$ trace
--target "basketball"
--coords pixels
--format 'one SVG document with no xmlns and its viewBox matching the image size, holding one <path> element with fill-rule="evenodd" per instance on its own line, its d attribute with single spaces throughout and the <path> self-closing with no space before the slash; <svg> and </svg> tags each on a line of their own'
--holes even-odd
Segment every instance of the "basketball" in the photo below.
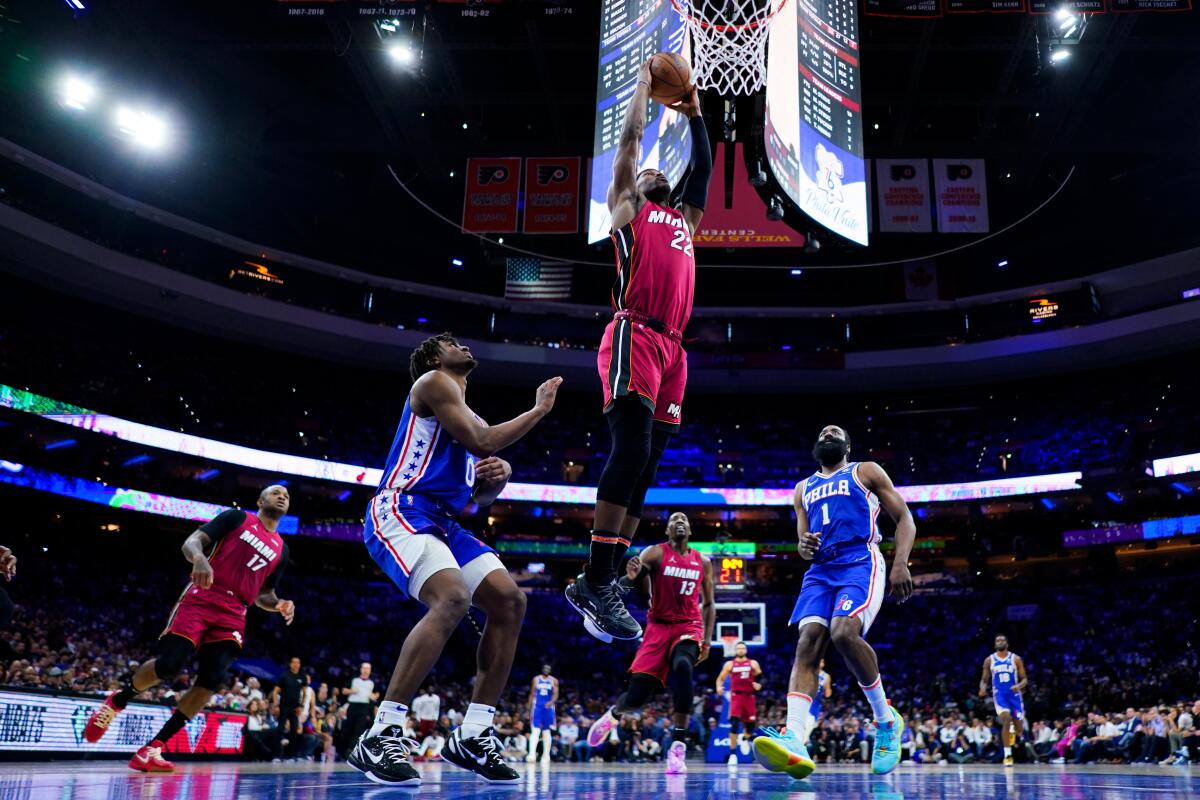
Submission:
<svg viewBox="0 0 1200 800">
<path fill-rule="evenodd" d="M 682 56 L 676 53 L 660 52 L 652 56 L 650 64 L 651 79 L 650 94 L 652 99 L 662 104 L 673 104 L 684 98 L 690 91 L 690 66 Z"/>
</svg>

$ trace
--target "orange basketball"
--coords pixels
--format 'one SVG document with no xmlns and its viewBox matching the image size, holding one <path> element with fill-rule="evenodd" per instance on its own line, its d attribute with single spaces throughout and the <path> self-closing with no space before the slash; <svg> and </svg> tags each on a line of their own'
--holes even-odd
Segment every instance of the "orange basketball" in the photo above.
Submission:
<svg viewBox="0 0 1200 800">
<path fill-rule="evenodd" d="M 660 52 L 652 57 L 650 63 L 651 80 L 650 93 L 652 99 L 663 104 L 673 104 L 684 98 L 690 91 L 690 66 L 682 56 L 676 53 Z"/>
</svg>

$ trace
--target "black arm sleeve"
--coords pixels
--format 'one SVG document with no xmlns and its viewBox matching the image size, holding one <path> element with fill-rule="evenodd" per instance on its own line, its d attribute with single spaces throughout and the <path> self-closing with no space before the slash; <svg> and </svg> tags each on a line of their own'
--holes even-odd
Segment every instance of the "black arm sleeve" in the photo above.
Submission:
<svg viewBox="0 0 1200 800">
<path fill-rule="evenodd" d="M 289 547 L 285 544 L 280 555 L 280 560 L 278 565 L 265 580 L 262 591 L 273 591 L 278 585 L 282 578 L 284 571 L 289 559 Z"/>
<path fill-rule="evenodd" d="M 198 529 L 207 534 L 214 543 L 218 541 L 224 536 L 236 530 L 246 519 L 246 512 L 236 509 L 228 509 Z"/>
<path fill-rule="evenodd" d="M 706 207 L 712 170 L 712 154 L 703 116 L 699 115 L 690 119 L 689 124 L 692 141 L 692 152 L 689 173 L 681 198 L 682 202 L 703 211 Z"/>
</svg>

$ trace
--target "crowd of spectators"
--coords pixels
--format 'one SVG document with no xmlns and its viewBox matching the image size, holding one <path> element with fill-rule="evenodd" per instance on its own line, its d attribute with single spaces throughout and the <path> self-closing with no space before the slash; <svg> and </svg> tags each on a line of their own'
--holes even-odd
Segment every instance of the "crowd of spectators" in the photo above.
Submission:
<svg viewBox="0 0 1200 800">
<path fill-rule="evenodd" d="M 922 590 L 901 609 L 886 612 L 872 633 L 890 698 L 910 721 L 904 749 L 913 761 L 957 763 L 996 759 L 999 736 L 990 700 L 977 696 L 982 658 L 998 626 L 1004 625 L 1031 673 L 1025 699 L 1030 722 L 1022 755 L 1034 759 L 1156 761 L 1200 757 L 1195 738 L 1200 659 L 1190 644 L 1200 634 L 1188 591 L 1194 578 L 1123 579 L 1121 593 L 1104 593 L 1098 585 L 964 592 L 954 589 Z M 297 603 L 296 624 L 284 628 L 276 617 L 251 610 L 245 650 L 212 705 L 247 713 L 246 752 L 250 758 L 337 758 L 368 724 L 404 632 L 418 619 L 419 608 L 402 600 L 387 583 L 291 572 L 279 592 Z M 98 554 L 95 563 L 63 563 L 31 553 L 11 591 L 18 605 L 14 621 L 0 636 L 0 674 L 5 685 L 98 695 L 111 691 L 155 651 L 155 641 L 178 586 L 147 564 L 123 563 L 112 554 Z M 538 591 L 531 597 L 522 646 L 497 719 L 497 734 L 514 760 L 527 753 L 528 677 L 550 662 L 561 683 L 558 724 L 551 742 L 552 760 L 652 761 L 662 757 L 669 731 L 669 700 L 665 693 L 637 715 L 628 716 L 605 745 L 592 752 L 583 740 L 586 730 L 619 693 L 630 654 L 625 648 L 600 646 L 584 632 L 558 591 Z M 419 757 L 434 759 L 468 703 L 476 637 L 467 625 L 450 642 L 437 671 L 412 704 L 408 734 L 420 744 Z M 868 759 L 873 732 L 865 701 L 832 654 L 833 693 L 812 736 L 813 753 L 821 761 Z M 760 725 L 783 724 L 793 633 L 785 627 L 789 597 L 766 596 L 770 646 L 754 652 L 765 671 L 759 702 Z M 701 750 L 717 728 L 721 707 L 712 684 L 721 661 L 719 653 L 698 669 L 691 744 Z M 191 684 L 186 672 L 145 694 L 143 699 L 170 703 Z M 117 578 L 92 580 L 93 573 Z"/>
</svg>

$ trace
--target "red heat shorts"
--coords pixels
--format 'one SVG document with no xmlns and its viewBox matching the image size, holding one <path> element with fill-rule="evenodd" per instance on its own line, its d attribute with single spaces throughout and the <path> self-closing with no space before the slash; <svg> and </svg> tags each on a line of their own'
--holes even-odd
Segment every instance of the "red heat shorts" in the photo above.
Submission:
<svg viewBox="0 0 1200 800">
<path fill-rule="evenodd" d="M 633 673 L 641 673 L 656 677 L 665 687 L 670 669 L 671 655 L 675 646 L 686 641 L 695 641 L 699 646 L 703 646 L 703 625 L 699 620 L 679 623 L 659 623 L 651 620 L 647 622 L 643 638 L 629 671 Z"/>
<path fill-rule="evenodd" d="M 175 634 L 186 638 L 198 648 L 207 643 L 231 640 L 241 646 L 243 642 L 246 610 L 244 606 L 219 604 L 191 598 L 195 587 L 189 587 L 173 611 L 167 626 L 162 635 Z"/>
<path fill-rule="evenodd" d="M 673 338 L 653 331 L 643 323 L 628 319 L 614 319 L 608 323 L 599 351 L 597 365 L 604 392 L 604 411 L 608 411 L 616 398 L 635 394 L 654 411 L 654 421 L 677 427 L 681 421 L 681 408 L 687 381 L 687 357 L 682 344 Z"/>
<path fill-rule="evenodd" d="M 731 693 L 730 700 L 729 717 L 738 719 L 744 721 L 751 721 L 755 720 L 757 716 L 756 707 L 756 698 L 754 694 L 748 693 Z"/>
</svg>

